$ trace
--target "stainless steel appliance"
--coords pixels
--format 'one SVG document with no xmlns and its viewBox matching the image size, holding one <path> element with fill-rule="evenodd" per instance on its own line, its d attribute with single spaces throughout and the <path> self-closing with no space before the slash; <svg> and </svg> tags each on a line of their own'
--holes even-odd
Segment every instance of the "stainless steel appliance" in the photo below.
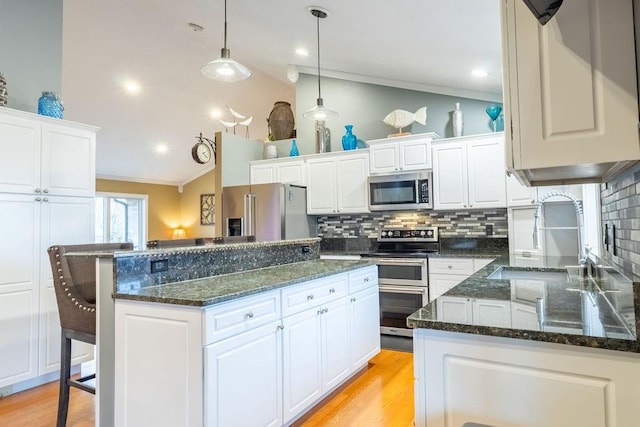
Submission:
<svg viewBox="0 0 640 427">
<path fill-rule="evenodd" d="M 406 326 L 406 318 L 429 302 L 428 261 L 428 254 L 439 251 L 438 229 L 434 227 L 420 227 L 410 229 L 390 228 L 383 229 L 379 232 L 378 243 L 378 248 L 376 252 L 362 255 L 376 258 L 378 267 L 380 312 L 380 328 L 382 334 L 412 337 L 412 330 Z"/>
<path fill-rule="evenodd" d="M 431 172 L 424 171 L 416 173 L 406 173 L 390 175 L 372 176 L 368 178 L 369 194 L 369 207 L 371 211 L 398 210 L 414 210 L 433 209 L 432 190 L 432 176 Z"/>
<path fill-rule="evenodd" d="M 292 185 L 274 183 L 276 184 L 264 184 L 224 187 L 222 197 L 222 207 L 224 226 L 223 232 L 225 236 L 255 236 L 256 241 L 266 241 L 305 238 L 317 236 L 315 217 L 308 216 L 306 210 L 306 188 Z"/>
</svg>

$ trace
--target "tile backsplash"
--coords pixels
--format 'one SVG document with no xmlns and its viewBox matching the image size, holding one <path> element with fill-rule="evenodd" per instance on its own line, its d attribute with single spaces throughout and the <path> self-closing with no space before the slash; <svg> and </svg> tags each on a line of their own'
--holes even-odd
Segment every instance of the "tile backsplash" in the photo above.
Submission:
<svg viewBox="0 0 640 427">
<path fill-rule="evenodd" d="M 365 237 L 376 238 L 381 227 L 397 227 L 434 226 L 438 227 L 440 235 L 444 237 L 475 237 L 486 236 L 486 225 L 492 225 L 494 237 L 508 237 L 507 209 L 496 209 L 492 210 L 446 211 L 383 212 L 359 215 L 325 216 L 318 216 L 318 236 L 327 238 L 367 236 Z"/>
<path fill-rule="evenodd" d="M 640 165 L 612 181 L 601 185 L 601 199 L 603 246 L 603 258 L 613 264 L 640 277 Z M 608 245 L 604 244 L 605 234 L 609 234 L 606 239 Z"/>
</svg>

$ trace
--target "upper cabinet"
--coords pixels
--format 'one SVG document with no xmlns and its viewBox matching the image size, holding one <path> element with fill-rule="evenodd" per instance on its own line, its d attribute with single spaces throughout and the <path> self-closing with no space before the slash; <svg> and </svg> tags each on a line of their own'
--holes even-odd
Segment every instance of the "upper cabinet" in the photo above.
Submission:
<svg viewBox="0 0 640 427">
<path fill-rule="evenodd" d="M 307 213 L 311 215 L 325 214 L 369 213 L 369 207 L 367 179 L 369 175 L 369 153 L 365 150 L 357 150 L 352 152 L 339 152 L 310 157 L 306 160 L 307 174 Z"/>
<path fill-rule="evenodd" d="M 504 140 L 503 133 L 486 134 L 486 135 L 451 138 L 434 143 L 433 152 L 434 209 L 439 210 L 472 209 L 480 209 L 502 207 L 506 206 L 505 168 L 504 159 Z"/>
<path fill-rule="evenodd" d="M 96 127 L 40 116 L 30 113 L 3 108 L 0 111 L 0 149 L 2 153 L 0 157 L 0 192 L 70 196 L 93 196 L 95 192 L 95 157 Z"/>
<path fill-rule="evenodd" d="M 565 183 L 599 182 L 608 180 L 640 159 L 633 9 L 631 0 L 565 0 L 558 12 L 545 26 L 540 25 L 522 0 L 506 0 L 502 2 L 502 26 L 507 167 L 515 172 L 527 185 L 545 185 Z"/>
<path fill-rule="evenodd" d="M 440 137 L 434 133 L 421 134 L 367 141 L 370 148 L 370 174 L 382 174 L 429 169 L 432 169 L 431 148 L 431 141 Z"/>
<path fill-rule="evenodd" d="M 297 158 L 284 158 L 280 159 L 275 159 L 255 161 L 250 161 L 250 184 L 276 183 L 288 183 L 302 186 L 306 186 L 306 180 L 305 163 L 303 159 Z"/>
</svg>

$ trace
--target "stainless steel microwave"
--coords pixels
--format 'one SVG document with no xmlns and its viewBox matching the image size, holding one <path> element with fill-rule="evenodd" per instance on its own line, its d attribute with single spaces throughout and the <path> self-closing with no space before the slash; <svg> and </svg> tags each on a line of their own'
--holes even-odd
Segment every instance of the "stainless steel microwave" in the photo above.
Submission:
<svg viewBox="0 0 640 427">
<path fill-rule="evenodd" d="M 424 172 L 399 174 L 376 176 L 372 176 L 368 178 L 369 196 L 369 210 L 374 211 L 407 210 L 420 210 L 433 208 L 432 192 L 432 174 L 429 170 Z"/>
</svg>

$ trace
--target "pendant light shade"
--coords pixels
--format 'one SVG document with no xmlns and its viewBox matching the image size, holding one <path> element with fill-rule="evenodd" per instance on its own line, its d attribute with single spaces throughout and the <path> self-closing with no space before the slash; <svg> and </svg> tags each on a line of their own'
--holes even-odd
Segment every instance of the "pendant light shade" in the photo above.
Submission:
<svg viewBox="0 0 640 427">
<path fill-rule="evenodd" d="M 230 58 L 230 51 L 227 47 L 227 30 L 226 7 L 226 0 L 224 2 L 224 46 L 221 50 L 221 58 L 213 60 L 201 67 L 201 72 L 206 76 L 212 79 L 225 82 L 234 82 L 244 80 L 251 76 L 249 69 L 236 61 Z"/>
<path fill-rule="evenodd" d="M 321 18 L 325 19 L 328 15 L 327 11 L 316 7 L 310 7 L 309 10 L 312 15 L 316 17 L 317 25 L 317 60 L 318 96 L 316 106 L 302 114 L 304 118 L 318 121 L 325 120 L 329 118 L 337 117 L 338 113 L 325 107 L 324 106 L 321 94 L 320 73 L 320 41 L 319 22 Z"/>
</svg>

